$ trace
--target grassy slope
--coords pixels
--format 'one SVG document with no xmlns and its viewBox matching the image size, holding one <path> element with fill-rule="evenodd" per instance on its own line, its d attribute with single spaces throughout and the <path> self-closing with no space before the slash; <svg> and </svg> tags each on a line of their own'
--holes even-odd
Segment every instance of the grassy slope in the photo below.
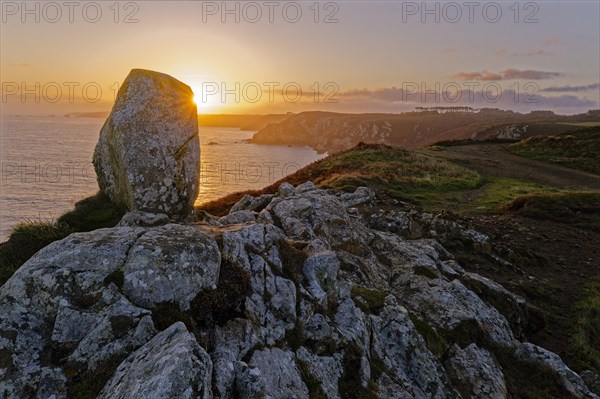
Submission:
<svg viewBox="0 0 600 399">
<path fill-rule="evenodd" d="M 116 208 L 107 197 L 100 193 L 78 202 L 73 210 L 62 215 L 58 220 L 50 222 L 36 221 L 26 221 L 16 225 L 8 240 L 0 245 L 0 286 L 4 283 L 18 268 L 39 250 L 53 242 L 64 238 L 73 232 L 82 231 L 89 231 L 104 227 L 111 227 L 117 224 L 123 215 L 122 211 Z"/>
<path fill-rule="evenodd" d="M 449 210 L 457 212 L 493 212 L 499 210 L 501 205 L 519 196 L 535 193 L 553 194 L 563 191 L 559 189 L 518 180 L 481 175 L 471 170 L 435 156 L 435 152 L 429 151 L 414 152 L 387 145 L 361 144 L 352 149 L 338 153 L 313 163 L 291 175 L 261 190 L 232 194 L 215 201 L 200 205 L 200 209 L 215 215 L 224 215 L 244 194 L 257 195 L 276 192 L 278 187 L 284 180 L 296 185 L 309 180 L 320 187 L 352 191 L 360 186 L 368 186 L 386 196 L 412 203 L 423 209 L 432 211 Z"/>
<path fill-rule="evenodd" d="M 574 225 L 581 228 L 600 232 L 600 193 L 596 192 L 574 192 L 563 192 L 547 194 L 543 193 L 527 194 L 516 198 L 503 204 L 501 209 L 513 212 L 520 216 L 524 216 L 532 219 L 547 220 Z"/>
<path fill-rule="evenodd" d="M 509 151 L 514 154 L 542 161 L 559 164 L 568 167 L 583 170 L 597 174 L 600 174 L 600 126 L 595 126 L 553 136 L 545 137 L 533 137 L 514 144 L 509 147 Z"/>
<path fill-rule="evenodd" d="M 460 199 L 465 192 L 476 188 L 483 184 L 481 176 L 475 172 L 431 155 L 383 145 L 361 144 L 352 149 L 344 151 L 315 162 L 287 177 L 261 190 L 232 194 L 215 201 L 200 205 L 200 209 L 216 215 L 226 214 L 233 204 L 247 194 L 255 196 L 266 193 L 274 193 L 282 182 L 286 181 L 296 185 L 309 180 L 321 188 L 333 188 L 351 192 L 360 186 L 368 186 L 383 194 L 424 206 L 431 207 L 440 206 Z"/>
</svg>

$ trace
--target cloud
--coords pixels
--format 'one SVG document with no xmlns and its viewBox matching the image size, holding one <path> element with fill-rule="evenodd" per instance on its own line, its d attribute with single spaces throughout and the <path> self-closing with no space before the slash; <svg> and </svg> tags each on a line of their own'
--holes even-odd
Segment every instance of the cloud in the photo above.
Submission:
<svg viewBox="0 0 600 399">
<path fill-rule="evenodd" d="M 400 87 L 385 87 L 374 89 L 361 88 L 341 91 L 334 96 L 336 103 L 316 103 L 312 101 L 302 101 L 292 104 L 280 101 L 261 105 L 260 113 L 312 111 L 318 110 L 323 111 L 363 113 L 367 112 L 386 113 L 393 113 L 414 111 L 417 106 L 467 106 L 473 108 L 495 108 L 526 113 L 538 110 L 550 110 L 560 114 L 574 114 L 600 108 L 600 102 L 570 94 L 550 95 L 538 92 L 534 94 L 519 93 L 512 90 L 503 90 L 501 94 L 493 93 L 489 94 L 482 91 L 482 84 L 472 90 L 463 87 L 459 99 L 455 101 L 454 93 L 446 97 L 442 94 L 434 92 L 436 88 L 432 85 L 425 87 L 426 93 L 421 93 L 418 89 L 420 85 L 409 87 L 404 85 L 405 91 Z M 443 90 L 443 86 L 436 90 Z"/>
<path fill-rule="evenodd" d="M 563 74 L 558 72 L 552 72 L 533 70 L 522 70 L 511 68 L 500 72 L 478 71 L 480 72 L 460 72 L 454 75 L 458 78 L 464 80 L 496 81 L 516 79 L 539 80 L 550 79 L 563 76 Z"/>
<path fill-rule="evenodd" d="M 449 47 L 445 48 L 440 52 L 443 54 L 453 54 L 462 49 L 462 46 L 458 46 L 454 47 Z"/>
<path fill-rule="evenodd" d="M 419 86 L 407 86 L 406 90 L 396 87 L 379 88 L 371 90 L 367 89 L 354 89 L 341 92 L 336 95 L 339 100 L 338 105 L 342 107 L 351 107 L 361 105 L 368 109 L 375 109 L 395 111 L 405 110 L 410 107 L 431 105 L 446 106 L 469 106 L 475 108 L 491 108 L 510 109 L 525 112 L 542 109 L 547 109 L 559 112 L 582 112 L 591 108 L 597 108 L 600 104 L 596 101 L 571 95 L 560 95 L 550 96 L 537 93 L 530 94 L 509 89 L 503 90 L 499 93 L 491 91 L 485 94 L 481 88 L 472 90 L 463 87 L 459 92 L 445 93 L 433 90 L 431 86 L 427 86 L 427 93 L 416 90 Z"/>
<path fill-rule="evenodd" d="M 553 53 L 542 49 L 538 50 L 534 50 L 526 52 L 510 52 L 503 48 L 495 50 L 495 54 L 499 57 L 503 57 L 507 56 L 514 57 L 530 57 L 549 56 L 553 55 Z"/>
<path fill-rule="evenodd" d="M 554 46 L 560 44 L 561 42 L 559 39 L 555 38 L 546 38 L 543 42 L 543 46 Z"/>
<path fill-rule="evenodd" d="M 535 56 L 549 56 L 554 54 L 545 50 L 535 50 L 537 51 L 532 51 L 525 53 L 521 54 L 519 53 L 515 53 L 516 56 L 520 56 L 521 55 L 530 57 Z"/>
<path fill-rule="evenodd" d="M 563 76 L 563 74 L 558 72 L 552 72 L 532 70 L 526 70 L 508 69 L 502 72 L 505 79 L 520 79 L 537 80 L 550 79 Z"/>
<path fill-rule="evenodd" d="M 540 91 L 547 92 L 582 92 L 596 90 L 600 89 L 600 83 L 595 83 L 593 84 L 584 85 L 578 86 L 571 86 L 567 85 L 565 86 L 556 86 L 545 88 Z"/>
<path fill-rule="evenodd" d="M 390 103 L 397 102 L 406 102 L 408 97 L 411 95 L 411 90 L 406 91 L 401 88 L 393 87 L 386 88 L 380 88 L 372 90 L 364 89 L 353 89 L 338 93 L 338 97 L 350 99 L 366 99 Z"/>
<path fill-rule="evenodd" d="M 455 74 L 456 77 L 463 80 L 467 80 L 472 81 L 477 80 L 488 81 L 492 81 L 503 80 L 503 76 L 499 73 L 495 73 L 487 71 L 482 71 L 480 72 L 462 72 Z"/>
</svg>

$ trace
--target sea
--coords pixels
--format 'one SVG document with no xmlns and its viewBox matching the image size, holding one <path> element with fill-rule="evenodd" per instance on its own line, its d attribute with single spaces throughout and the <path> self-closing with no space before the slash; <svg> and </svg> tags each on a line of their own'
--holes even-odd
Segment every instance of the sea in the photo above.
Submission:
<svg viewBox="0 0 600 399">
<path fill-rule="evenodd" d="M 0 193 L 0 242 L 5 241 L 16 224 L 29 221 L 52 221 L 73 207 L 76 202 L 98 192 L 98 187 L 92 161 L 92 155 L 104 118 L 53 116 L 3 116 L 0 120 L 0 156 L 1 170 Z M 241 130 L 237 128 L 200 127 L 201 157 L 200 190 L 196 205 L 213 200 L 234 192 L 264 187 L 325 156 L 308 147 L 295 147 L 254 144 L 245 142 L 256 132 Z"/>
</svg>

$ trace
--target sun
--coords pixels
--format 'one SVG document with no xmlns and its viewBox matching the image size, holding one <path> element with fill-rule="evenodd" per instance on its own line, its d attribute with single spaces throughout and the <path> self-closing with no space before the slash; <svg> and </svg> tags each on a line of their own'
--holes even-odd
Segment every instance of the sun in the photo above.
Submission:
<svg viewBox="0 0 600 399">
<path fill-rule="evenodd" d="M 223 105 L 220 101 L 220 96 L 218 95 L 207 96 L 206 98 L 203 98 L 202 93 L 201 86 L 191 86 L 193 93 L 192 102 L 197 106 L 199 114 L 213 113 L 219 110 Z"/>
</svg>

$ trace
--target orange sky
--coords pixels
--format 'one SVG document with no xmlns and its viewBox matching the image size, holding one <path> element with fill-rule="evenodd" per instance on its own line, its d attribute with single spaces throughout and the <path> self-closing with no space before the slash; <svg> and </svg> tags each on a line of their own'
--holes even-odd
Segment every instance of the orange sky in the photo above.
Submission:
<svg viewBox="0 0 600 399">
<path fill-rule="evenodd" d="M 153 2 L 99 2 L 99 11 L 84 1 L 72 11 L 59 1 L 60 10 L 38 3 L 7 2 L 2 2 L 1 51 L 2 113 L 41 114 L 109 110 L 118 85 L 132 68 L 152 69 L 171 74 L 190 85 L 199 99 L 199 112 L 260 113 L 326 109 L 351 112 L 370 111 L 397 112 L 424 105 L 419 95 L 407 98 L 398 90 L 415 83 L 429 90 L 447 85 L 466 91 L 465 76 L 478 82 L 474 103 L 459 105 L 488 106 L 526 110 L 536 106 L 570 114 L 598 107 L 600 71 L 598 2 L 538 2 L 535 10 L 522 1 L 517 10 L 508 8 L 514 3 L 500 3 L 501 18 L 492 23 L 493 11 L 474 10 L 472 23 L 467 9 L 459 10 L 463 15 L 454 22 L 456 10 L 437 2 L 439 10 L 432 13 L 405 8 L 409 2 L 320 2 L 280 2 L 272 11 L 257 1 L 258 8 L 247 8 L 243 2 L 228 2 L 229 10 L 222 9 L 222 2 Z M 492 81 L 506 93 L 498 103 L 478 101 L 484 86 Z M 515 90 L 521 95 L 534 93 L 540 101 L 537 105 L 523 104 L 523 98 L 514 96 Z"/>
</svg>

